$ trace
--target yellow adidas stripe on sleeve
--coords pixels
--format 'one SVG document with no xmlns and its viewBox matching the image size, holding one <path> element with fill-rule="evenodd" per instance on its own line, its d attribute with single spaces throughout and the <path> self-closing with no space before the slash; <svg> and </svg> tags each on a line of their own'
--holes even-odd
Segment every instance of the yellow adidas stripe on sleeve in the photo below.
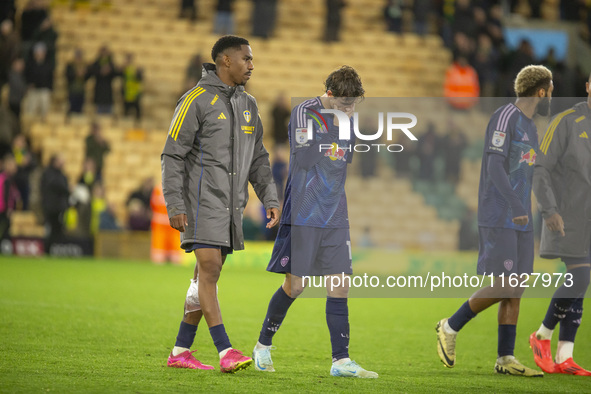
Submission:
<svg viewBox="0 0 591 394">
<path fill-rule="evenodd" d="M 567 115 L 576 111 L 572 109 L 563 112 L 556 117 L 548 129 L 540 147 L 540 151 L 547 155 L 548 148 L 553 138 L 554 132 L 561 120 Z"/>
<path fill-rule="evenodd" d="M 581 116 L 574 121 L 577 123 L 578 123 L 584 120 L 586 118 L 583 114 L 583 116 Z"/>
<path fill-rule="evenodd" d="M 186 97 L 182 105 L 177 114 L 176 119 L 169 133 L 174 140 L 176 141 L 182 124 L 184 120 L 186 114 L 193 100 L 198 96 L 205 92 L 205 89 L 199 87 Z"/>
</svg>

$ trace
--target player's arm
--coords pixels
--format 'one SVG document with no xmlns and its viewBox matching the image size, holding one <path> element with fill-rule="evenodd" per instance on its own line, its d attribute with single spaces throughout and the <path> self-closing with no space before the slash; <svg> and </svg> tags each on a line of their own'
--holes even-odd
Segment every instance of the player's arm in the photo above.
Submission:
<svg viewBox="0 0 591 394">
<path fill-rule="evenodd" d="M 563 220 L 559 212 L 551 178 L 551 173 L 556 166 L 558 159 L 562 156 L 567 145 L 568 132 L 566 123 L 559 114 L 550 124 L 540 145 L 539 153 L 537 156 L 534 170 L 533 189 L 537 199 L 539 208 L 545 221 L 546 226 L 552 231 L 559 231 L 564 237 L 564 225 Z"/>
<path fill-rule="evenodd" d="M 298 106 L 293 109 L 289 124 L 289 129 L 291 145 L 291 149 L 293 156 L 299 167 L 308 170 L 318 163 L 322 159 L 332 143 L 338 142 L 339 132 L 337 127 L 335 127 L 327 133 L 318 133 L 313 129 L 312 138 L 303 142 L 297 138 L 303 133 L 307 133 L 307 128 L 308 118 L 303 107 Z"/>
<path fill-rule="evenodd" d="M 255 142 L 254 153 L 249 172 L 249 181 L 252 185 L 258 198 L 262 203 L 267 212 L 267 218 L 270 219 L 267 228 L 275 226 L 279 220 L 279 202 L 277 196 L 276 186 L 273 179 L 268 152 L 263 144 L 263 128 L 261 119 L 259 117 L 255 126 Z"/>
<path fill-rule="evenodd" d="M 513 222 L 518 225 L 526 225 L 528 221 L 528 213 L 523 206 L 516 193 L 513 189 L 510 182 L 509 176 L 505 170 L 504 163 L 509 153 L 512 136 L 511 128 L 503 130 L 489 130 L 493 133 L 488 133 L 485 142 L 487 145 L 485 149 L 487 171 L 494 185 L 508 203 L 511 208 L 513 215 Z"/>
<path fill-rule="evenodd" d="M 197 115 L 197 106 L 195 102 L 186 102 L 189 95 L 178 104 L 173 118 L 161 158 L 162 174 L 162 183 L 163 193 L 171 226 L 179 231 L 184 232 L 187 223 L 186 210 L 182 193 L 183 188 L 185 165 L 185 160 L 193 145 L 197 131 L 199 130 L 199 123 Z"/>
</svg>

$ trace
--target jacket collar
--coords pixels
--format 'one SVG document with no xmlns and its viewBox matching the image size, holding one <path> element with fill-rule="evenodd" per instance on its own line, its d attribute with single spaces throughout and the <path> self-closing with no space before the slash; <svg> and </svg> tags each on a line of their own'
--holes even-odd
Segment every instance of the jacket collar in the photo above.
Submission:
<svg viewBox="0 0 591 394">
<path fill-rule="evenodd" d="M 199 83 L 201 85 L 206 85 L 213 86 L 221 90 L 225 94 L 229 97 L 233 95 L 235 91 L 236 92 L 244 92 L 244 85 L 238 85 L 235 87 L 231 87 L 222 82 L 216 73 L 216 68 L 215 64 L 209 63 L 204 63 L 202 67 L 202 78 Z"/>
</svg>

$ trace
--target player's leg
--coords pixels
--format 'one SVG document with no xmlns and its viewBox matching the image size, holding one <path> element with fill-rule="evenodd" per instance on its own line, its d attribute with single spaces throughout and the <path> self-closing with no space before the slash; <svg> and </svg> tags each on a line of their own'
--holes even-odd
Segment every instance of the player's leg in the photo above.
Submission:
<svg viewBox="0 0 591 394">
<path fill-rule="evenodd" d="M 198 275 L 198 266 L 196 262 L 194 272 L 194 276 L 187 292 L 184 308 L 184 316 L 180 325 L 175 344 L 166 364 L 170 367 L 198 369 L 207 369 L 211 370 L 215 368 L 209 365 L 205 365 L 195 358 L 190 350 L 195 338 L 198 325 L 203 315 L 200 305 L 198 294 L 198 285 L 197 281 Z"/>
<path fill-rule="evenodd" d="M 557 349 L 555 369 L 554 373 L 568 374 L 582 376 L 591 376 L 591 371 L 586 370 L 573 361 L 573 357 L 574 345 L 576 334 L 581 322 L 583 310 L 583 304 L 584 298 L 582 297 L 575 300 L 566 314 L 565 318 L 561 320 L 560 325 L 559 340 Z"/>
<path fill-rule="evenodd" d="M 364 369 L 349 357 L 350 326 L 349 321 L 348 296 L 351 283 L 352 265 L 352 256 L 349 229 L 318 229 L 321 241 L 318 256 L 317 263 L 321 268 L 327 288 L 327 295 L 325 312 L 327 324 L 330 336 L 332 355 L 331 375 L 338 377 L 378 378 L 378 374 Z"/>
<path fill-rule="evenodd" d="M 517 246 L 514 232 L 508 235 L 506 229 L 479 227 L 479 252 L 477 268 L 477 273 L 481 275 L 493 274 L 497 276 L 492 286 L 488 286 L 478 290 L 450 317 L 441 320 L 436 324 L 437 340 L 437 352 L 440 359 L 445 366 L 451 368 L 455 366 L 456 355 L 455 351 L 457 334 L 467 323 L 479 313 L 502 300 L 506 295 L 503 279 L 499 275 L 506 272 L 505 261 L 517 261 Z"/>
<path fill-rule="evenodd" d="M 255 367 L 258 371 L 274 372 L 274 368 L 271 356 L 272 340 L 282 323 L 292 303 L 304 291 L 304 284 L 301 276 L 291 274 L 295 259 L 297 265 L 296 270 L 301 273 L 301 266 L 314 259 L 314 242 L 308 244 L 308 247 L 299 247 L 303 241 L 299 238 L 305 233 L 301 230 L 289 225 L 280 225 L 267 271 L 285 274 L 284 282 L 278 289 L 271 298 L 258 340 L 253 350 L 253 356 Z M 292 237 L 294 242 L 299 248 L 292 251 Z"/>
<path fill-rule="evenodd" d="M 285 278 L 283 283 L 271 298 L 258 340 L 253 351 L 253 357 L 256 369 L 260 371 L 275 372 L 271 356 L 272 344 L 272 339 L 279 329 L 290 307 L 295 300 L 304 290 L 304 285 L 301 277 L 286 273 Z"/>
<path fill-rule="evenodd" d="M 572 283 L 570 287 L 571 291 L 567 296 L 578 296 L 571 304 L 560 321 L 559 340 L 556 355 L 555 372 L 583 376 L 591 376 L 591 372 L 584 369 L 574 362 L 573 357 L 574 345 L 576 334 L 581 322 L 583 311 L 583 302 L 585 294 L 589 285 L 590 271 L 590 266 L 588 262 L 580 263 L 574 259 L 564 259 L 567 264 L 567 273 L 572 273 Z M 553 299 L 554 304 L 558 302 L 558 300 Z"/>
<path fill-rule="evenodd" d="M 378 378 L 378 373 L 366 370 L 349 357 L 350 326 L 349 321 L 348 298 L 348 293 L 350 285 L 350 274 L 340 274 L 336 275 L 327 275 L 325 279 L 327 286 L 326 315 L 326 320 L 330 335 L 332 354 L 332 363 L 330 372 L 331 376 L 340 377 L 373 378 Z M 329 286 L 336 283 L 340 284 L 336 287 Z"/>
<path fill-rule="evenodd" d="M 505 288 L 508 290 L 506 298 L 500 301 L 498 313 L 498 356 L 494 367 L 496 373 L 530 377 L 543 377 L 543 372 L 528 367 L 519 362 L 514 355 L 516 332 L 516 327 L 518 319 L 520 307 L 520 301 L 525 289 L 518 284 L 514 287 L 509 279 L 505 281 Z M 515 231 L 515 237 L 517 244 L 517 258 L 515 261 L 515 266 L 508 272 L 508 276 L 526 274 L 531 274 L 533 271 L 534 249 L 533 231 L 525 232 Z"/>
<path fill-rule="evenodd" d="M 243 355 L 240 351 L 233 349 L 224 326 L 217 296 L 217 285 L 226 256 L 224 256 L 221 247 L 202 247 L 194 250 L 197 259 L 198 267 L 198 292 L 201 308 L 209 329 L 212 339 L 220 357 L 220 367 L 222 372 L 227 372 L 232 373 L 245 368 L 252 364 L 252 359 Z"/>
<path fill-rule="evenodd" d="M 529 342 L 533 352 L 535 363 L 546 372 L 551 373 L 555 372 L 555 363 L 552 358 L 551 349 L 551 340 L 553 332 L 557 324 L 561 321 L 561 333 L 563 325 L 568 326 L 572 326 L 576 334 L 576 324 L 577 318 L 573 318 L 571 323 L 564 320 L 572 309 L 575 311 L 580 310 L 574 304 L 579 297 L 583 297 L 589 285 L 590 266 L 589 261 L 591 258 L 562 258 L 566 265 L 567 273 L 571 275 L 555 292 L 549 306 L 543 321 L 539 329 L 530 335 Z M 566 361 L 569 357 L 564 358 L 570 353 L 572 357 L 571 344 L 563 343 L 559 343 L 562 354 L 560 363 Z"/>
</svg>

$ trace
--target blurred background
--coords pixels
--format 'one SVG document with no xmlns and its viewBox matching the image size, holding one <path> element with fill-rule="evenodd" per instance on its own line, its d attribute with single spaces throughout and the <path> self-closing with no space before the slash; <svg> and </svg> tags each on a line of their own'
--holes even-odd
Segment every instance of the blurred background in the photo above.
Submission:
<svg viewBox="0 0 591 394">
<path fill-rule="evenodd" d="M 1 254 L 116 257 L 178 263 L 186 259 L 178 248 L 178 233 L 170 230 L 160 186 L 160 157 L 177 99 L 200 80 L 202 62 L 210 62 L 211 45 L 224 33 L 245 36 L 253 49 L 255 70 L 246 90 L 257 98 L 265 129 L 265 144 L 271 155 L 274 176 L 282 197 L 288 166 L 287 126 L 292 98 L 322 95 L 324 78 L 343 63 L 358 69 L 368 97 L 397 97 L 427 113 L 412 131 L 420 138 L 416 144 L 403 143 L 404 152 L 357 155 L 347 182 L 353 246 L 403 250 L 449 251 L 477 249 L 476 204 L 484 131 L 492 111 L 513 97 L 512 80 L 523 66 L 534 63 L 547 65 L 554 73 L 555 97 L 586 97 L 585 86 L 591 67 L 591 0 L 84 0 L 0 0 L 0 156 L 3 162 L 0 177 L 0 248 Z M 244 216 L 245 235 L 252 241 L 274 240 L 274 232 L 265 230 L 264 211 L 253 194 Z M 554 113 L 572 105 L 572 101 L 554 100 Z M 547 120 L 541 120 L 540 137 Z"/>
</svg>

